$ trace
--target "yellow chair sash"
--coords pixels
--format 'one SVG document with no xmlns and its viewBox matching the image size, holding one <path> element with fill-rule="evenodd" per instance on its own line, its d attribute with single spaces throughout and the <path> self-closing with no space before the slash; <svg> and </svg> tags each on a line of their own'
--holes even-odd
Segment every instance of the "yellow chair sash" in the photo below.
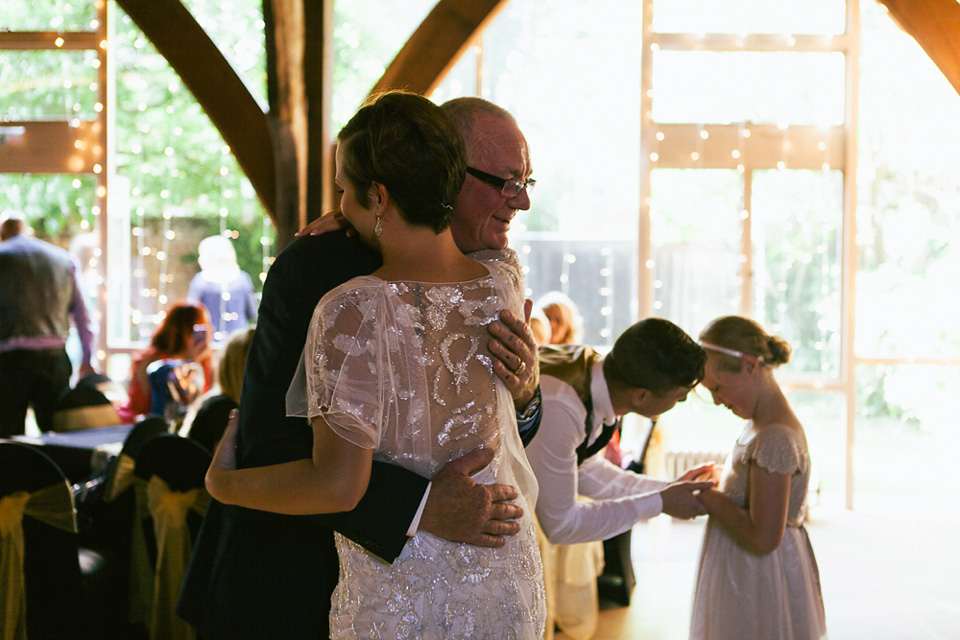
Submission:
<svg viewBox="0 0 960 640">
<path fill-rule="evenodd" d="M 0 632 L 2 640 L 26 640 L 26 600 L 24 566 L 25 544 L 22 522 L 25 515 L 59 529 L 77 533 L 76 514 L 69 485 L 64 481 L 32 493 L 18 492 L 0 498 Z"/>
<path fill-rule="evenodd" d="M 78 407 L 56 411 L 53 416 L 53 430 L 58 432 L 79 430 L 119 425 L 123 422 L 113 404 L 103 404 L 88 406 Z"/>
<path fill-rule="evenodd" d="M 148 481 L 146 488 L 146 505 L 153 519 L 157 548 L 157 556 L 153 589 L 153 603 L 150 627 L 151 640 L 195 640 L 195 630 L 175 614 L 175 605 L 192 550 L 192 545 L 186 520 L 188 511 L 192 509 L 202 515 L 205 511 L 210 499 L 205 489 L 199 488 L 183 492 L 171 491 L 166 483 L 157 475 Z"/>
<path fill-rule="evenodd" d="M 114 500 L 126 490 L 133 482 L 134 478 L 135 460 L 128 454 L 121 453 L 116 459 L 116 463 L 108 482 L 104 497 L 105 502 L 110 502 Z"/>
</svg>

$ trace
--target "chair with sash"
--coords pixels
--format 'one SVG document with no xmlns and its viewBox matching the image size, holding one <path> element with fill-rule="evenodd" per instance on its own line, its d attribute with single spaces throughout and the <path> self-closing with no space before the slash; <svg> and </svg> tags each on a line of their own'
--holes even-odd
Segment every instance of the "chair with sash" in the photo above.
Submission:
<svg viewBox="0 0 960 640">
<path fill-rule="evenodd" d="M 67 390 L 58 398 L 53 415 L 53 431 L 68 431 L 120 425 L 122 421 L 115 407 L 104 393 L 95 386 L 86 384 Z"/>
<path fill-rule="evenodd" d="M 75 388 L 88 387 L 92 387 L 103 393 L 106 398 L 116 406 L 122 404 L 126 401 L 128 396 L 127 391 L 124 387 L 103 374 L 99 373 L 89 373 L 79 378 L 75 384 Z"/>
<path fill-rule="evenodd" d="M 134 581 L 132 556 L 136 502 L 133 487 L 135 462 L 144 443 L 156 435 L 169 432 L 169 425 L 160 417 L 150 417 L 139 422 L 127 433 L 119 454 L 113 456 L 104 472 L 86 482 L 74 486 L 79 520 L 81 545 L 95 551 L 109 568 L 109 573 L 101 573 L 97 587 L 111 595 L 99 604 L 104 617 L 112 621 L 123 632 L 115 637 L 131 640 L 147 637 L 145 622 L 131 623 L 131 585 Z"/>
<path fill-rule="evenodd" d="M 195 630 L 175 613 L 175 605 L 196 537 L 210 498 L 204 487 L 204 477 L 211 461 L 211 454 L 193 440 L 172 434 L 161 434 L 151 438 L 142 445 L 134 467 L 132 484 L 136 499 L 133 526 L 131 589 L 133 597 L 131 616 L 134 622 L 141 622 L 148 628 L 150 640 L 195 640 Z"/>
<path fill-rule="evenodd" d="M 105 566 L 98 553 L 80 547 L 74 498 L 70 484 L 55 463 L 39 449 L 18 443 L 0 441 L 0 637 L 4 640 L 34 640 L 47 638 L 61 640 L 120 637 L 110 634 L 110 623 L 100 616 L 100 604 L 109 594 L 95 592 L 90 585 Z"/>
<path fill-rule="evenodd" d="M 219 394 L 206 399 L 196 411 L 192 420 L 188 417 L 179 433 L 197 442 L 210 452 L 215 450 L 227 426 L 231 412 L 239 407 L 237 402 L 225 394 Z"/>
</svg>

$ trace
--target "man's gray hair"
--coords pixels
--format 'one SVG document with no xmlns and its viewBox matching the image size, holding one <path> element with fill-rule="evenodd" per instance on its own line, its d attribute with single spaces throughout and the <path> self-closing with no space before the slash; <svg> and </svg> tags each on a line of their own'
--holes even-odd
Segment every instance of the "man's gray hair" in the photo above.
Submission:
<svg viewBox="0 0 960 640">
<path fill-rule="evenodd" d="M 513 115 L 501 107 L 487 100 L 477 97 L 466 96 L 451 99 L 442 104 L 441 108 L 452 121 L 461 135 L 467 147 L 468 155 L 472 156 L 473 146 L 475 142 L 473 131 L 475 119 L 480 114 L 486 114 L 493 117 L 506 120 L 515 125 L 516 121 Z"/>
</svg>

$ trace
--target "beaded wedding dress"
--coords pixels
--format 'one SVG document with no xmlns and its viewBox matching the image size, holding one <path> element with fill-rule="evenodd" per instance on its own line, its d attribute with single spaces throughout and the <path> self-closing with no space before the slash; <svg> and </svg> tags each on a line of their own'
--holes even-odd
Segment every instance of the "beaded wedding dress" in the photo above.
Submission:
<svg viewBox="0 0 960 640">
<path fill-rule="evenodd" d="M 487 327 L 505 308 L 522 317 L 523 280 L 515 252 L 504 250 L 472 254 L 490 271 L 486 277 L 457 283 L 387 282 L 372 276 L 360 276 L 329 292 L 317 305 L 307 339 L 301 372 L 307 383 L 295 379 L 288 397 L 288 413 L 322 417 L 337 434 L 359 446 L 374 449 L 374 458 L 400 465 L 429 478 L 449 461 L 482 446 L 497 450 L 493 462 L 473 477 L 479 483 L 506 483 L 520 488 L 519 506 L 532 515 L 538 489 L 517 432 L 514 405 L 509 393 L 493 372 Z M 425 532 L 416 533 L 393 564 L 388 564 L 338 533 L 336 539 L 340 560 L 340 581 L 332 599 L 331 634 L 332 638 L 541 638 L 546 614 L 541 565 L 532 518 L 520 518 L 521 531 L 498 550 L 445 541 Z M 306 399 L 298 398 L 297 389 L 306 389 Z"/>
</svg>

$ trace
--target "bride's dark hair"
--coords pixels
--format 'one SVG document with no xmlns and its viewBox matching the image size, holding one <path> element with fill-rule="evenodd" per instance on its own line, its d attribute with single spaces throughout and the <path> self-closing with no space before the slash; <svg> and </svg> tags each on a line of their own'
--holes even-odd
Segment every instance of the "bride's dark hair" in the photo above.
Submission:
<svg viewBox="0 0 960 640">
<path fill-rule="evenodd" d="M 355 188 L 358 202 L 365 207 L 369 206 L 369 190 L 374 182 L 384 185 L 405 219 L 410 223 L 428 226 L 438 233 L 450 225 L 452 208 L 464 181 L 466 169 L 466 151 L 461 135 L 442 109 L 423 96 L 406 91 L 390 91 L 372 96 L 339 133 L 343 172 Z"/>
</svg>

